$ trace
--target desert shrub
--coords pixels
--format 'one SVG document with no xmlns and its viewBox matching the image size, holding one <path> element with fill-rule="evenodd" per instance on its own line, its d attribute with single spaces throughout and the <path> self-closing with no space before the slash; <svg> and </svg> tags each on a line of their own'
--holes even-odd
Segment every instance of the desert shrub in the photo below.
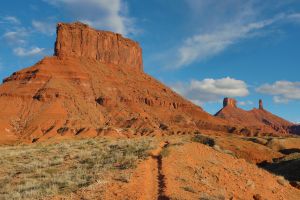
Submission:
<svg viewBox="0 0 300 200">
<path fill-rule="evenodd" d="M 51 126 L 47 129 L 46 130 L 42 130 L 42 131 L 44 135 L 51 131 L 55 126 L 53 125 Z"/>
<path fill-rule="evenodd" d="M 166 131 L 164 130 L 168 130 L 168 126 L 162 123 L 160 123 L 159 127 L 160 129 Z"/>
<path fill-rule="evenodd" d="M 214 139 L 207 136 L 206 136 L 199 134 L 197 134 L 192 137 L 192 141 L 195 142 L 201 143 L 209 146 L 212 147 L 215 145 L 215 141 Z"/>
<path fill-rule="evenodd" d="M 288 184 L 289 183 L 283 176 L 279 176 L 277 179 L 277 181 L 279 184 L 284 186 Z"/>
<path fill-rule="evenodd" d="M 68 127 L 62 127 L 58 129 L 57 128 L 57 133 L 62 134 L 67 131 L 68 131 Z"/>
<path fill-rule="evenodd" d="M 242 128 L 240 131 L 241 134 L 243 135 L 250 136 L 251 135 L 251 131 L 247 128 Z"/>
<path fill-rule="evenodd" d="M 182 122 L 186 122 L 185 118 L 181 115 L 176 115 L 173 119 L 174 122 L 178 123 Z"/>
<path fill-rule="evenodd" d="M 1 166 L 0 175 L 0 199 L 40 199 L 43 197 L 60 194 L 64 195 L 77 190 L 82 187 L 86 187 L 93 183 L 102 179 L 107 171 L 116 171 L 134 168 L 139 160 L 144 159 L 148 156 L 148 151 L 152 148 L 154 143 L 152 139 L 148 138 L 142 139 L 111 140 L 101 139 L 90 139 L 71 141 L 65 141 L 55 144 L 49 144 L 37 143 L 30 145 L 25 145 L 0 147 L 0 162 Z"/>
<path fill-rule="evenodd" d="M 181 188 L 183 189 L 183 190 L 188 192 L 195 193 L 196 193 L 194 189 L 192 187 L 188 186 L 185 186 Z"/>
<path fill-rule="evenodd" d="M 160 154 L 162 157 L 167 157 L 170 153 L 170 151 L 168 147 L 164 148 L 163 148 Z"/>
<path fill-rule="evenodd" d="M 249 138 L 245 138 L 245 140 L 253 142 L 258 144 L 265 145 L 268 143 L 268 140 L 267 140 L 263 138 L 255 137 L 251 137 Z"/>
<path fill-rule="evenodd" d="M 222 149 L 219 145 L 215 145 L 214 144 L 213 149 L 221 153 L 224 153 L 232 156 L 236 158 L 237 158 L 237 157 L 234 152 L 231 151 L 226 149 Z"/>
<path fill-rule="evenodd" d="M 224 200 L 226 199 L 224 195 L 221 194 L 217 195 L 211 195 L 205 193 L 201 194 L 201 195 L 199 199 L 200 200 Z M 230 198 L 228 199 L 232 199 L 234 198 Z"/>
</svg>

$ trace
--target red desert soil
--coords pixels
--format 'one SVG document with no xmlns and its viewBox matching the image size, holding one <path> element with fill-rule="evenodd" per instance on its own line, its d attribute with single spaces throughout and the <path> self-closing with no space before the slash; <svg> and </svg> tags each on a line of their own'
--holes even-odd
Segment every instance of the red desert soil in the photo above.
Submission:
<svg viewBox="0 0 300 200">
<path fill-rule="evenodd" d="M 280 178 L 267 172 L 253 164 L 247 162 L 243 159 L 238 159 L 224 153 L 219 152 L 210 147 L 198 143 L 188 142 L 176 142 L 172 141 L 171 143 L 164 143 L 157 149 L 153 151 L 152 155 L 146 160 L 140 163 L 137 168 L 126 172 L 131 174 L 131 178 L 127 183 L 118 181 L 103 183 L 96 183 L 91 187 L 78 191 L 67 197 L 57 197 L 54 199 L 98 199 L 113 200 L 117 199 L 122 200 L 128 199 L 137 200 L 165 200 L 169 199 L 173 200 L 212 199 L 229 199 L 244 200 L 263 199 L 294 200 L 300 198 L 300 190 L 294 188 L 287 183 L 280 183 Z M 169 152 L 164 154 L 163 151 Z"/>
<path fill-rule="evenodd" d="M 277 177 L 259 168 L 255 165 L 247 163 L 244 159 L 236 159 L 229 155 L 221 153 L 201 144 L 194 143 L 190 143 L 183 146 L 175 147 L 170 151 L 170 155 L 162 159 L 163 173 L 166 178 L 166 190 L 165 194 L 171 199 L 202 199 L 206 199 L 254 199 L 254 195 L 261 196 L 261 199 L 291 199 L 295 200 L 300 198 L 300 191 L 289 185 L 282 186 L 278 181 Z"/>
<path fill-rule="evenodd" d="M 221 149 L 225 149 L 230 151 L 234 153 L 238 158 L 242 158 L 251 163 L 256 164 L 265 161 L 272 161 L 273 158 L 278 158 L 283 156 L 284 155 L 280 153 L 271 149 L 264 145 L 252 142 L 252 141 L 247 140 L 243 137 L 229 136 L 225 137 L 216 137 L 215 141 L 217 145 L 221 147 Z"/>
</svg>

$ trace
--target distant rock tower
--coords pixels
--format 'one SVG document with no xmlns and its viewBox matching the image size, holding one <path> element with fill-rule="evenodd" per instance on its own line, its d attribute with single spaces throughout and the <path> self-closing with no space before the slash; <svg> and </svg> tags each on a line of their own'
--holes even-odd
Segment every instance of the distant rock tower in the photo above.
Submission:
<svg viewBox="0 0 300 200">
<path fill-rule="evenodd" d="M 264 110 L 263 106 L 263 102 L 262 99 L 259 99 L 259 108 L 260 110 Z"/>
<path fill-rule="evenodd" d="M 231 106 L 232 107 L 236 107 L 234 108 L 238 107 L 236 105 L 236 100 L 235 99 L 226 97 L 225 99 L 224 97 L 223 103 L 223 107 Z"/>
</svg>

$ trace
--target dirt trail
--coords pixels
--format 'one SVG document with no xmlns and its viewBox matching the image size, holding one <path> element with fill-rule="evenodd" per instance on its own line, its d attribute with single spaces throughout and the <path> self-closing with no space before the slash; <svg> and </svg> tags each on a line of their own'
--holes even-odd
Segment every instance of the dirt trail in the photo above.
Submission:
<svg viewBox="0 0 300 200">
<path fill-rule="evenodd" d="M 94 185 L 93 189 L 80 191 L 77 192 L 68 198 L 66 199 L 98 199 L 100 198 L 106 200 L 167 200 L 171 199 L 165 195 L 165 176 L 162 172 L 162 164 L 163 166 L 161 152 L 168 146 L 169 142 L 161 142 L 158 147 L 150 152 L 149 158 L 139 164 L 136 169 L 132 170 L 132 173 L 128 182 L 116 181 L 109 182 L 104 184 Z M 124 173 L 129 175 L 130 171 Z M 114 178 L 111 179 L 114 180 Z"/>
<path fill-rule="evenodd" d="M 166 183 L 165 182 L 165 176 L 162 171 L 162 165 L 163 165 L 162 161 L 162 157 L 161 152 L 162 152 L 164 148 L 166 148 L 169 144 L 168 142 L 164 142 L 160 144 L 159 148 L 158 148 L 153 152 L 151 154 L 152 159 L 155 159 L 157 162 L 157 171 L 158 169 L 157 179 L 158 191 L 157 200 L 168 200 L 171 199 L 167 196 L 165 194 Z"/>
<path fill-rule="evenodd" d="M 166 200 L 170 199 L 165 195 L 165 177 L 162 172 L 162 158 L 161 153 L 163 149 L 167 147 L 169 143 L 167 142 L 161 142 L 157 148 L 151 151 L 148 159 L 139 164 L 137 168 L 134 172 L 132 177 L 130 178 L 130 182 L 121 186 L 116 186 L 116 184 L 112 184 L 112 187 L 108 187 L 105 191 L 109 191 L 104 195 L 104 199 L 118 199 L 122 200 L 126 199 L 147 200 Z"/>
</svg>

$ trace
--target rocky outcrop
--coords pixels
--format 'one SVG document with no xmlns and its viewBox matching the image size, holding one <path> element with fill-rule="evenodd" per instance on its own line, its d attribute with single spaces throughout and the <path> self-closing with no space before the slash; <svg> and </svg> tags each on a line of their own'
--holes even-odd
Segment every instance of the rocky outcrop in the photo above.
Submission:
<svg viewBox="0 0 300 200">
<path fill-rule="evenodd" d="M 78 22 L 69 24 L 61 23 L 57 24 L 57 37 L 55 45 L 55 56 L 62 57 L 84 57 L 88 58 L 95 59 L 106 64 L 114 64 L 120 66 L 124 66 L 141 71 L 143 70 L 142 55 L 142 50 L 138 43 L 132 40 L 125 38 L 120 34 L 107 31 L 103 31 L 97 30 L 90 28 L 88 25 Z"/>
<path fill-rule="evenodd" d="M 233 124 L 239 124 L 246 127 L 240 130 L 235 130 L 235 132 L 246 135 L 284 135 L 295 132 L 296 130 L 292 123 L 277 116 L 271 113 L 264 109 L 263 102 L 260 98 L 259 102 L 258 109 L 255 108 L 251 110 L 247 111 L 237 107 L 236 104 L 237 103 L 235 99 L 228 98 L 224 98 L 223 104 L 223 108 L 214 115 L 217 117 L 228 120 Z"/>
<path fill-rule="evenodd" d="M 264 110 L 263 106 L 263 102 L 261 98 L 259 101 L 259 108 L 260 110 Z"/>
<path fill-rule="evenodd" d="M 232 107 L 237 107 L 236 104 L 236 100 L 232 98 L 224 98 L 223 103 L 223 107 L 231 106 Z"/>
</svg>

